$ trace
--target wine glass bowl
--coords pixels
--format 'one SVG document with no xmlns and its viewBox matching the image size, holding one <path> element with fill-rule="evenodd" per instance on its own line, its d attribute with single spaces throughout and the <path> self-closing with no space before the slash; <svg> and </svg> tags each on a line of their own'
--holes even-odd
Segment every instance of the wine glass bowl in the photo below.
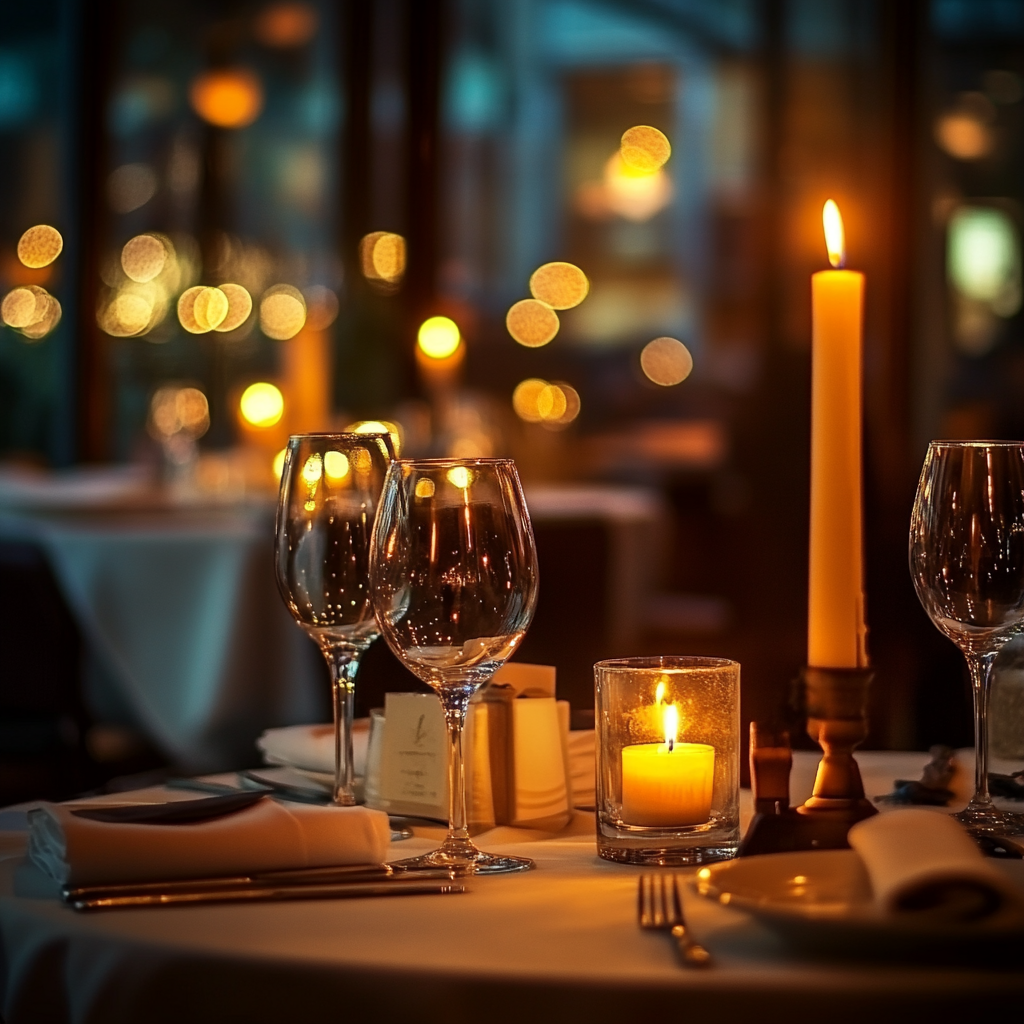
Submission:
<svg viewBox="0 0 1024 1024">
<path fill-rule="evenodd" d="M 962 650 L 970 669 L 975 713 L 976 765 L 976 792 L 959 819 L 975 831 L 1000 832 L 1019 828 L 1023 818 L 994 808 L 988 790 L 988 699 L 993 661 L 1001 647 L 1024 630 L 1024 443 L 992 441 L 939 441 L 930 443 L 917 489 L 910 529 L 910 570 L 918 597 L 935 626 Z"/>
<path fill-rule="evenodd" d="M 476 460 L 398 460 L 389 469 L 375 526 L 371 563 L 373 601 L 382 634 L 394 653 L 411 672 L 437 692 L 445 712 L 449 736 L 449 833 L 441 849 L 416 860 L 415 867 L 448 867 L 467 872 L 516 871 L 533 865 L 526 859 L 483 854 L 470 842 L 466 828 L 462 735 L 469 699 L 514 652 L 523 639 L 536 605 L 538 576 L 534 538 L 519 479 L 512 460 L 480 459 Z"/>
<path fill-rule="evenodd" d="M 319 647 L 330 667 L 335 728 L 335 763 L 334 802 L 343 805 L 355 804 L 351 729 L 354 703 L 354 682 L 360 658 L 379 633 L 370 600 L 368 574 L 373 521 L 387 468 L 393 456 L 388 434 L 298 434 L 289 439 L 282 475 L 276 527 L 275 560 L 277 585 L 293 617 Z"/>
</svg>

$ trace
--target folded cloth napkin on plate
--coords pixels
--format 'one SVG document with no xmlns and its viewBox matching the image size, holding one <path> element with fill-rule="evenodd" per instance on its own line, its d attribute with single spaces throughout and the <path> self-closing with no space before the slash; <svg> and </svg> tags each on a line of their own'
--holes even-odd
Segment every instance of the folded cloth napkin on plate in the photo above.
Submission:
<svg viewBox="0 0 1024 1024">
<path fill-rule="evenodd" d="M 849 832 L 849 843 L 860 856 L 869 876 L 877 905 L 887 913 L 926 912 L 938 923 L 958 924 L 991 919 L 996 915 L 1024 915 L 1024 892 L 1018 891 L 1004 874 L 984 857 L 972 839 L 957 821 L 944 813 L 921 809 L 903 809 L 880 814 L 859 822 Z"/>
<path fill-rule="evenodd" d="M 266 798 L 253 806 L 220 818 L 192 824 L 131 824 L 102 822 L 76 816 L 68 805 L 45 804 L 29 812 L 29 860 L 39 869 L 62 884 L 87 885 L 227 876 L 275 870 L 383 862 L 391 835 L 386 814 L 363 807 L 341 808 L 279 803 Z"/>
<path fill-rule="evenodd" d="M 266 730 L 256 742 L 267 764 L 285 765 L 316 772 L 334 774 L 334 728 L 332 724 L 322 725 L 300 725 Z M 354 771 L 357 776 L 364 776 L 369 736 L 370 719 L 358 719 L 354 722 L 353 737 Z"/>
</svg>

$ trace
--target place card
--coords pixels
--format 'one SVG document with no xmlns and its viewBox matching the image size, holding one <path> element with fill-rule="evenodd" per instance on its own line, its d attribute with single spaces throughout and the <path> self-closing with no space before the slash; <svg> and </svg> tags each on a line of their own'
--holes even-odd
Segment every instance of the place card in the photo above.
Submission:
<svg viewBox="0 0 1024 1024">
<path fill-rule="evenodd" d="M 445 720 L 439 699 L 434 694 L 388 693 L 385 697 L 385 719 L 379 777 L 376 788 L 380 808 L 395 814 L 405 814 L 447 820 L 447 741 Z"/>
</svg>

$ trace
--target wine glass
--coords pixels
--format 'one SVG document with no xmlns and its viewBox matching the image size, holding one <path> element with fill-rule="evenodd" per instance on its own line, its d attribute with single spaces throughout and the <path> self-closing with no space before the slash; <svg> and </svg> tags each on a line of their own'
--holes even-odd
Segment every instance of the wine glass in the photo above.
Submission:
<svg viewBox="0 0 1024 1024">
<path fill-rule="evenodd" d="M 532 528 L 514 462 L 506 459 L 396 460 L 389 469 L 374 529 L 370 575 L 374 608 L 385 640 L 404 665 L 438 693 L 445 714 L 449 744 L 449 830 L 441 848 L 405 863 L 411 867 L 441 867 L 472 873 L 517 871 L 534 866 L 529 859 L 483 853 L 468 839 L 462 737 L 469 699 L 517 649 L 533 616 L 537 598 L 538 570 Z"/>
<path fill-rule="evenodd" d="M 289 439 L 282 473 L 276 524 L 275 555 L 277 585 L 293 617 L 319 647 L 330 668 L 335 744 L 335 775 L 332 797 L 336 805 L 355 805 L 352 730 L 354 703 L 354 682 L 362 655 L 379 634 L 369 596 L 368 569 L 373 519 L 393 452 L 389 434 L 297 434 Z"/>
<path fill-rule="evenodd" d="M 933 441 L 929 446 L 918 485 L 910 529 L 910 570 L 919 599 L 936 627 L 960 648 L 969 666 L 974 700 L 976 764 L 975 793 L 965 810 L 955 816 L 974 832 L 997 833 L 1018 830 L 1024 817 L 995 809 L 988 790 L 988 701 L 993 663 L 1000 648 L 1024 630 L 1024 443 L 992 441 Z"/>
</svg>

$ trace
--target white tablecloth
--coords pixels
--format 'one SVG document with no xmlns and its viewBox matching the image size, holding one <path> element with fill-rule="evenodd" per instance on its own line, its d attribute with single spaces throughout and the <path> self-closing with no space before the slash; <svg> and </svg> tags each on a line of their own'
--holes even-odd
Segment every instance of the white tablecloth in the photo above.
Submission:
<svg viewBox="0 0 1024 1024">
<path fill-rule="evenodd" d="M 0 897 L 0 952 L 3 958 L 2 1012 L 6 1022 L 204 1022 L 407 1021 L 448 1023 L 454 1019 L 524 1022 L 698 1020 L 815 1022 L 980 1019 L 982 1014 L 1024 1006 L 1024 972 L 799 959 L 747 915 L 686 893 L 686 911 L 695 935 L 714 952 L 718 966 L 705 972 L 682 971 L 665 936 L 640 933 L 635 920 L 637 869 L 601 861 L 595 854 L 592 816 L 578 813 L 570 828 L 551 838 L 502 828 L 478 839 L 487 849 L 530 854 L 538 863 L 533 873 L 470 880 L 470 893 L 460 896 L 155 909 L 80 916 L 52 900 L 7 896 Z M 869 791 L 888 787 L 895 775 L 915 774 L 926 755 L 864 755 Z M 8 859 L 0 863 L 0 887 L 9 895 L 21 839 L 7 834 Z M 433 845 L 424 837 L 393 846 L 392 856 L 407 856 Z M 813 758 L 798 756 L 798 786 L 813 772 Z M 1024 864 L 1010 865 L 1024 885 Z"/>
<path fill-rule="evenodd" d="M 255 762 L 254 738 L 266 727 L 315 720 L 321 706 L 315 651 L 292 620 L 275 588 L 273 573 L 273 511 L 267 508 L 199 511 L 175 510 L 148 513 L 0 514 L 0 538 L 32 540 L 43 548 L 92 654 L 112 680 L 137 721 L 171 758 L 196 772 Z"/>
</svg>

